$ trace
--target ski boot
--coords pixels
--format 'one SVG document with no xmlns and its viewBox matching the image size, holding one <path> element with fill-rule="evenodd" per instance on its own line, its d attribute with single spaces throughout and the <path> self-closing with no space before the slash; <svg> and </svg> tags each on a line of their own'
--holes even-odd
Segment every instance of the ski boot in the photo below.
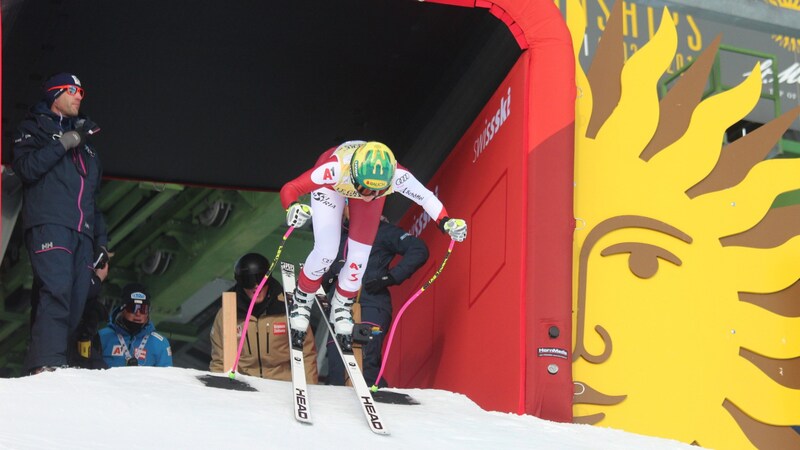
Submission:
<svg viewBox="0 0 800 450">
<path fill-rule="evenodd" d="M 311 314 L 311 310 L 314 300 L 313 294 L 309 294 L 302 291 L 297 287 L 294 292 L 291 301 L 291 307 L 289 315 L 289 323 L 291 331 L 291 337 L 290 341 L 293 348 L 299 349 L 303 349 L 306 334 L 308 327 Z"/>
<path fill-rule="evenodd" d="M 333 329 L 342 351 L 352 353 L 352 336 L 354 325 L 352 314 L 352 306 L 354 303 L 355 298 L 346 298 L 336 291 L 331 302 L 331 310 L 329 318 L 329 322 L 333 325 Z"/>
</svg>

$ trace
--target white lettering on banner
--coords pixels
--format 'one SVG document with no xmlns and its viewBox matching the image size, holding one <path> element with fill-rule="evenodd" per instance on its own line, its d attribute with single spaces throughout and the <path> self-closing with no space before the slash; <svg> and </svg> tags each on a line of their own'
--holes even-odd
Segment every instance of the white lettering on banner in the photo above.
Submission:
<svg viewBox="0 0 800 450">
<path fill-rule="evenodd" d="M 414 217 L 412 223 L 409 234 L 419 237 L 424 230 L 427 225 L 430 221 L 430 217 L 427 213 L 423 211 L 419 217 Z M 438 197 L 438 184 L 434 189 L 434 195 Z"/>
<path fill-rule="evenodd" d="M 798 93 L 794 86 L 800 86 L 800 63 L 796 62 L 778 74 L 779 93 L 777 93 L 778 97 L 793 101 L 798 100 Z M 770 95 L 775 95 L 773 84 L 775 80 L 773 69 L 772 71 L 773 60 L 768 59 L 761 62 L 761 69 L 762 83 L 767 85 L 766 89 Z M 744 77 L 749 76 L 751 72 L 742 73 Z M 785 85 L 789 89 L 784 89 Z"/>
<path fill-rule="evenodd" d="M 800 63 L 796 62 L 778 74 L 778 80 L 780 84 L 800 84 Z M 762 81 L 765 84 L 774 82 L 773 75 L 773 69 L 772 71 L 773 60 L 769 59 L 760 62 Z M 743 72 L 743 77 L 749 76 L 751 72 Z"/>
<path fill-rule="evenodd" d="M 479 157 L 487 147 L 493 138 L 499 131 L 502 126 L 510 115 L 511 91 L 511 86 L 507 91 L 507 96 L 500 99 L 500 105 L 493 116 L 488 119 L 484 119 L 484 127 L 481 133 L 474 142 L 473 147 L 474 157 L 472 163 L 476 162 Z"/>
</svg>

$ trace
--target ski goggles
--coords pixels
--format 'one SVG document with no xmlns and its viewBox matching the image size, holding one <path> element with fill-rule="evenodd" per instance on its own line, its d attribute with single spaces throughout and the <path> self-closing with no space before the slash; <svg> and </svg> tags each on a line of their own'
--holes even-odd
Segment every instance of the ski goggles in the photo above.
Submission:
<svg viewBox="0 0 800 450">
<path fill-rule="evenodd" d="M 85 92 L 83 88 L 73 85 L 61 85 L 59 86 L 55 86 L 47 90 L 50 91 L 61 89 L 65 89 L 67 93 L 73 96 L 80 94 L 81 98 L 85 97 Z"/>
<path fill-rule="evenodd" d="M 131 302 L 124 305 L 124 310 L 132 314 L 140 313 L 146 316 L 149 312 L 150 306 L 151 305 L 142 303 Z"/>
<path fill-rule="evenodd" d="M 388 189 L 377 190 L 373 190 L 365 187 L 363 186 L 357 185 L 356 188 L 357 191 L 360 195 L 368 197 L 371 196 L 379 196 L 385 193 Z"/>
</svg>

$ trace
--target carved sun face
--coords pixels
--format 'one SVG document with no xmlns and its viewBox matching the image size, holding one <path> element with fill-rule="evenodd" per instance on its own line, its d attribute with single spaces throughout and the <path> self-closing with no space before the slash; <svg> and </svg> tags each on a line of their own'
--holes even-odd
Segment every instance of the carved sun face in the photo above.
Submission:
<svg viewBox="0 0 800 450">
<path fill-rule="evenodd" d="M 761 83 L 759 66 L 738 86 L 703 100 L 702 95 L 719 40 L 713 42 L 661 101 L 657 96 L 657 82 L 674 56 L 677 45 L 675 26 L 665 8 L 658 33 L 626 63 L 622 54 L 621 14 L 618 1 L 587 76 L 578 66 L 579 95 L 576 118 L 576 138 L 574 340 L 575 422 L 595 424 L 717 448 L 800 448 L 800 437 L 788 426 L 800 423 L 800 226 L 800 207 L 769 208 L 778 194 L 800 188 L 800 159 L 762 160 L 789 124 L 800 114 L 798 107 L 736 142 L 723 146 L 724 131 L 749 113 L 760 97 Z M 585 26 L 578 1 L 570 1 L 566 12 L 577 53 Z"/>
</svg>

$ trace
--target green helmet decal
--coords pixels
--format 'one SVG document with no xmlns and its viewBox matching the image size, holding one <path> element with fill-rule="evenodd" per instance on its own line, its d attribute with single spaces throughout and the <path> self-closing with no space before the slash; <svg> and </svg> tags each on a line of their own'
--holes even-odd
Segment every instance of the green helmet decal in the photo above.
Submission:
<svg viewBox="0 0 800 450">
<path fill-rule="evenodd" d="M 391 150 L 385 145 L 379 142 L 368 142 L 359 147 L 354 153 L 351 160 L 351 174 L 354 185 L 377 191 L 388 189 L 395 172 L 396 166 L 396 160 Z"/>
</svg>

